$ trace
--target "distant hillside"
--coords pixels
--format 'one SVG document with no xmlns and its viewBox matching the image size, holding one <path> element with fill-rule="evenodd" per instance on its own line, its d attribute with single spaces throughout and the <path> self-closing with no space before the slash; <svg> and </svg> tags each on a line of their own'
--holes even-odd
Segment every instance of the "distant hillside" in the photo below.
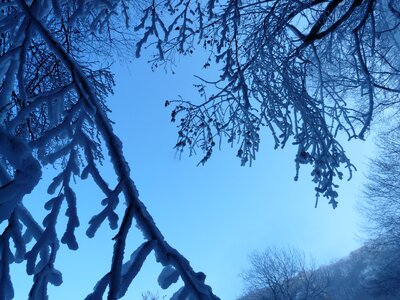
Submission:
<svg viewBox="0 0 400 300">
<path fill-rule="evenodd" d="M 318 268 L 313 273 L 314 278 L 319 278 L 325 281 L 324 291 L 315 296 L 306 296 L 305 289 L 309 289 L 313 286 L 303 284 L 300 273 L 293 279 L 299 283 L 295 287 L 297 290 L 293 293 L 287 293 L 295 296 L 285 296 L 285 293 L 273 293 L 272 289 L 268 287 L 255 291 L 250 292 L 237 300 L 268 300 L 272 299 L 277 300 L 348 300 L 352 299 L 359 300 L 371 300 L 400 299 L 400 247 L 394 246 L 390 247 L 381 245 L 375 242 L 351 252 L 348 256 L 337 261 L 329 265 Z M 279 289 L 284 289 L 285 285 L 283 282 Z"/>
</svg>

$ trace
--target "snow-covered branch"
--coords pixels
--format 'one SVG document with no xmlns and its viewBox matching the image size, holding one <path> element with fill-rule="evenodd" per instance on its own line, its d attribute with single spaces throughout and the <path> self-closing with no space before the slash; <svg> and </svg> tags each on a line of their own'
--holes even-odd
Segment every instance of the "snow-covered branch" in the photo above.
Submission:
<svg viewBox="0 0 400 300">
<path fill-rule="evenodd" d="M 139 199 L 138 192 L 130 175 L 130 169 L 122 150 L 122 143 L 115 134 L 106 113 L 105 97 L 112 91 L 113 77 L 107 69 L 93 70 L 94 63 L 85 61 L 80 54 L 86 50 L 84 39 L 95 36 L 92 43 L 105 43 L 101 35 L 107 35 L 107 41 L 112 44 L 115 22 L 112 18 L 121 13 L 125 19 L 125 26 L 129 27 L 129 9 L 135 6 L 127 1 L 98 1 L 84 0 L 71 2 L 65 1 L 33 1 L 17 0 L 4 6 L 0 28 L 5 39 L 2 45 L 1 72 L 2 86 L 0 92 L 1 115 L 0 133 L 1 185 L 0 190 L 1 206 L 1 220 L 10 222 L 0 237 L 2 276 L 0 280 L 3 299 L 11 299 L 13 295 L 9 269 L 14 256 L 10 250 L 10 238 L 18 245 L 15 257 L 18 262 L 27 261 L 27 274 L 34 275 L 34 282 L 29 297 L 33 299 L 47 299 L 47 283 L 58 285 L 62 283 L 61 273 L 54 268 L 60 241 L 73 250 L 78 249 L 78 242 L 75 236 L 75 228 L 79 226 L 79 214 L 77 210 L 77 197 L 70 182 L 72 176 L 87 178 L 90 174 L 106 198 L 102 202 L 105 208 L 91 219 L 87 234 L 91 238 L 105 219 L 109 220 L 111 229 L 119 229 L 114 238 L 114 249 L 110 271 L 96 286 L 89 299 L 101 299 L 108 287 L 108 299 L 117 299 L 123 296 L 150 253 L 154 251 L 159 262 L 167 268 L 175 270 L 176 280 L 181 277 L 184 283 L 183 294 L 196 299 L 218 299 L 204 282 L 205 274 L 194 272 L 189 263 L 181 254 L 167 243 L 144 205 Z M 53 164 L 60 160 L 64 169 L 53 179 L 48 191 L 51 195 L 58 190 L 58 194 L 47 202 L 45 207 L 49 212 L 40 226 L 23 206 L 22 201 L 40 181 L 42 165 Z M 131 258 L 125 263 L 126 239 L 134 221 L 143 234 L 145 242 L 132 252 Z M 99 170 L 98 165 L 104 158 L 102 154 L 102 143 L 106 149 L 115 172 L 117 186 L 111 189 Z M 67 218 L 66 230 L 60 240 L 55 228 L 63 201 L 67 204 L 66 214 Z M 115 211 L 122 195 L 125 199 L 126 207 L 121 223 Z M 165 288 L 169 287 L 171 277 L 162 275 L 159 284 Z M 25 248 L 32 237 L 36 240 L 32 248 L 26 252 Z M 21 235 L 24 228 L 27 234 Z"/>
<path fill-rule="evenodd" d="M 173 23 L 188 20 L 194 29 L 189 36 L 180 30 L 170 31 L 164 38 L 161 48 L 163 56 L 155 54 L 153 64 L 158 66 L 170 63 L 175 54 L 192 54 L 198 44 L 211 54 L 203 67 L 221 70 L 217 80 L 203 80 L 198 86 L 203 102 L 167 101 L 176 105 L 172 112 L 172 121 L 180 118 L 177 147 L 180 151 L 189 147 L 190 155 L 199 147 L 204 153 L 201 164 L 209 159 L 216 145 L 225 140 L 238 149 L 237 154 L 243 164 L 252 163 L 259 148 L 259 140 L 263 133 L 264 126 L 272 136 L 276 147 L 284 147 L 289 140 L 299 148 L 295 159 L 297 172 L 301 163 L 311 165 L 317 194 L 325 196 L 335 208 L 337 204 L 337 179 L 341 179 L 346 168 L 350 179 L 354 168 L 338 140 L 342 138 L 352 139 L 365 138 L 374 116 L 375 108 L 381 105 L 387 107 L 399 103 L 400 95 L 396 89 L 399 85 L 400 67 L 397 59 L 399 27 L 398 4 L 389 0 L 347 1 L 330 0 L 324 1 L 238 1 L 232 0 L 218 1 L 180 1 L 168 0 L 167 5 Z M 166 10 L 161 1 L 152 6 L 159 16 Z M 187 5 L 191 6 L 187 17 L 182 17 Z M 151 46 L 151 37 L 147 33 L 146 39 Z M 386 86 L 378 90 L 376 86 Z"/>
</svg>

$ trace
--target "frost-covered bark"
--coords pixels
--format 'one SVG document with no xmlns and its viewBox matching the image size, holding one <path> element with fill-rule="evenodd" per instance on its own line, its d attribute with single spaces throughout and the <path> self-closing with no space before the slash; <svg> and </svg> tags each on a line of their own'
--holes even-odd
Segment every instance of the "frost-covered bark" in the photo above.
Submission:
<svg viewBox="0 0 400 300">
<path fill-rule="evenodd" d="M 153 62 L 157 66 L 165 64 L 176 56 L 182 54 L 191 55 L 196 47 L 202 46 L 211 53 L 203 68 L 215 65 L 220 69 L 220 78 L 204 80 L 197 86 L 204 101 L 197 103 L 185 101 L 173 101 L 176 105 L 172 111 L 172 121 L 178 120 L 179 136 L 176 146 L 179 151 L 189 147 L 190 153 L 200 147 L 204 152 L 203 163 L 209 159 L 216 146 L 224 139 L 238 148 L 237 155 L 243 164 L 252 163 L 258 150 L 263 126 L 272 134 L 276 148 L 285 146 L 288 141 L 298 146 L 298 151 L 295 160 L 297 168 L 296 180 L 301 163 L 311 165 L 317 194 L 328 198 L 334 208 L 337 204 L 337 180 L 343 177 L 343 168 L 347 169 L 350 177 L 354 168 L 336 138 L 340 132 L 347 139 L 364 138 L 369 129 L 375 109 L 400 103 L 399 90 L 400 68 L 398 57 L 400 47 L 400 8 L 398 0 L 275 0 L 255 1 L 251 0 L 197 1 L 168 0 L 164 1 L 149 1 L 144 17 L 136 29 L 143 32 L 143 38 L 137 45 L 138 56 L 144 44 L 153 43 L 157 49 Z"/>
<path fill-rule="evenodd" d="M 78 1 L 48 0 L 18 1 L 1 1 L 0 29 L 1 35 L 0 79 L 2 83 L 0 93 L 0 222 L 9 222 L 0 237 L 0 299 L 13 299 L 13 287 L 9 272 L 11 263 L 26 261 L 27 273 L 35 278 L 28 299 L 47 299 L 47 284 L 60 285 L 62 281 L 61 272 L 55 268 L 57 252 L 61 242 L 73 250 L 78 249 L 78 242 L 75 236 L 75 230 L 79 225 L 78 200 L 71 184 L 71 177 L 91 177 L 106 197 L 102 202 L 104 209 L 91 219 L 87 234 L 91 238 L 107 218 L 112 229 L 117 229 L 110 271 L 101 279 L 87 299 L 117 299 L 123 296 L 150 253 L 155 252 L 158 262 L 165 266 L 158 283 L 166 289 L 180 277 L 185 285 L 176 294 L 177 299 L 218 299 L 204 282 L 205 274 L 194 272 L 189 263 L 181 254 L 167 243 L 139 198 L 135 185 L 130 176 L 130 169 L 124 157 L 121 142 L 115 134 L 108 118 L 105 98 L 113 90 L 113 77 L 108 69 L 91 60 L 93 55 L 99 56 L 126 40 L 119 29 L 120 23 L 114 22 L 115 15 L 123 15 L 125 22 L 123 26 L 129 27 L 130 17 L 135 11 L 136 4 L 128 1 L 82 0 Z M 62 169 L 47 189 L 50 194 L 56 195 L 44 205 L 48 212 L 41 227 L 24 206 L 23 201 L 39 182 L 43 165 L 57 163 L 62 164 Z M 101 147 L 105 147 L 115 172 L 117 185 L 111 188 L 97 168 L 104 158 Z M 135 249 L 126 249 L 126 239 L 133 221 L 143 233 L 145 241 Z M 66 213 L 67 223 L 65 231 L 61 237 L 55 228 L 63 202 L 67 207 Z M 115 211 L 121 197 L 125 198 L 126 208 L 121 221 Z M 31 249 L 26 249 L 32 238 L 34 242 Z M 128 260 L 125 256 L 125 252 L 132 253 Z"/>
</svg>

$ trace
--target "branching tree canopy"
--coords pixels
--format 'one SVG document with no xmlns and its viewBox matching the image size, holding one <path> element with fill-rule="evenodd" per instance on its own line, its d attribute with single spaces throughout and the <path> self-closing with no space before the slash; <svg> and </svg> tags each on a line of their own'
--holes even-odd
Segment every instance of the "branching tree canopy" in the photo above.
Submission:
<svg viewBox="0 0 400 300">
<path fill-rule="evenodd" d="M 392 246 L 400 247 L 400 146 L 400 139 L 399 124 L 387 130 L 384 130 L 378 138 L 376 143 L 377 147 L 376 157 L 371 159 L 364 191 L 365 196 L 362 203 L 362 213 L 365 217 L 367 221 L 367 231 L 370 237 L 380 243 Z"/>
<path fill-rule="evenodd" d="M 364 197 L 361 207 L 361 212 L 364 216 L 366 220 L 366 224 L 365 228 L 369 238 L 368 248 L 374 259 L 365 273 L 363 285 L 376 297 L 394 299 L 399 297 L 400 270 L 399 265 L 400 257 L 399 255 L 400 245 L 400 139 L 399 122 L 396 119 L 392 124 L 388 121 L 386 128 L 381 131 L 376 141 L 377 150 L 375 156 L 370 162 L 369 169 L 367 175 L 367 181 L 364 188 Z"/>
<path fill-rule="evenodd" d="M 179 100 L 172 113 L 172 120 L 180 119 L 177 149 L 189 148 L 191 152 L 200 147 L 206 153 L 201 163 L 207 161 L 221 138 L 238 145 L 237 155 L 243 164 L 252 163 L 259 148 L 260 129 L 265 126 L 272 134 L 276 147 L 284 147 L 289 140 L 299 148 L 296 156 L 297 176 L 300 164 L 310 164 L 313 168 L 311 174 L 316 185 L 317 197 L 321 194 L 328 198 L 334 208 L 337 204 L 335 177 L 341 179 L 343 175 L 339 168 L 346 167 L 351 176 L 353 167 L 336 137 L 342 131 L 348 139 L 363 138 L 369 129 L 375 107 L 399 103 L 399 61 L 397 57 L 400 43 L 399 32 L 400 9 L 398 2 L 392 0 L 344 1 L 335 0 L 323 1 L 214 1 L 165 1 L 149 3 L 141 22 L 135 29 L 143 31 L 143 37 L 136 46 L 138 56 L 144 44 L 152 38 L 158 51 L 153 60 L 154 65 L 165 64 L 179 54 L 191 54 L 197 45 L 209 50 L 210 56 L 204 67 L 208 67 L 215 62 L 222 70 L 216 81 L 204 80 L 197 86 L 204 100 L 199 104 Z M 168 11 L 171 20 L 167 25 L 164 14 Z M 205 92 L 211 86 L 212 95 Z"/>
<path fill-rule="evenodd" d="M 246 272 L 242 274 L 243 279 L 247 287 L 247 295 L 241 299 L 267 300 L 272 299 L 276 300 L 309 299 L 317 300 L 318 299 L 329 299 L 327 288 L 330 280 L 329 275 L 322 269 L 317 270 L 311 261 L 308 260 L 303 252 L 295 248 L 277 249 L 279 248 L 270 247 L 260 252 L 254 252 L 249 257 L 250 268 Z"/>
<path fill-rule="evenodd" d="M 386 299 L 395 299 L 399 298 L 400 274 L 400 269 L 399 265 L 400 257 L 400 160 L 400 130 L 398 118 L 398 110 L 394 110 L 389 113 L 395 116 L 392 122 L 386 122 L 376 138 L 376 146 L 377 150 L 373 159 L 370 160 L 369 168 L 367 174 L 367 180 L 364 187 L 364 195 L 360 206 L 362 215 L 365 217 L 365 228 L 369 239 L 366 248 L 370 256 L 374 258 L 369 262 L 368 267 L 364 273 L 362 279 L 362 284 L 375 298 Z"/>
<path fill-rule="evenodd" d="M 1 1 L 2 14 L 0 23 L 2 38 L 1 72 L 2 84 L 0 93 L 1 121 L 0 133 L 1 147 L 0 182 L 1 222 L 9 222 L 0 237 L 0 299 L 13 299 L 13 287 L 9 273 L 10 263 L 26 261 L 26 272 L 35 278 L 28 299 L 47 299 L 47 283 L 58 285 L 62 283 L 61 273 L 55 268 L 55 259 L 61 242 L 74 251 L 79 247 L 74 233 L 79 224 L 75 193 L 70 184 L 72 176 L 84 178 L 91 176 L 104 195 L 102 202 L 104 209 L 93 217 L 87 230 L 87 235 L 92 238 L 101 224 L 108 219 L 111 228 L 119 230 L 114 238 L 115 243 L 110 271 L 103 276 L 86 299 L 102 299 L 108 287 L 108 299 L 122 298 L 148 255 L 154 250 L 158 262 L 165 266 L 159 278 L 160 287 L 167 288 L 181 277 L 185 285 L 174 295 L 177 300 L 192 297 L 199 299 L 218 299 L 204 282 L 205 274 L 193 271 L 188 261 L 167 243 L 139 198 L 135 185 L 130 176 L 130 170 L 122 152 L 122 143 L 114 134 L 110 121 L 107 117 L 106 97 L 112 90 L 113 78 L 108 68 L 100 68 L 99 63 L 90 61 L 90 55 L 102 55 L 96 49 L 114 48 L 114 40 L 118 40 L 119 23 L 114 20 L 117 13 L 124 16 L 127 26 L 129 21 L 128 6 L 133 10 L 135 4 L 118 1 L 36 1 L 28 2 L 23 1 Z M 61 163 L 60 173 L 53 180 L 47 191 L 55 196 L 44 205 L 48 213 L 40 226 L 23 204 L 22 200 L 40 181 L 43 165 Z M 104 157 L 102 147 L 106 148 L 115 172 L 117 186 L 109 186 L 98 168 Z M 134 219 L 143 233 L 145 241 L 134 250 L 125 249 L 127 235 Z M 67 205 L 66 215 L 68 220 L 64 234 L 60 238 L 55 228 L 63 202 Z M 126 209 L 121 221 L 115 211 L 121 196 L 125 197 Z M 28 250 L 27 246 L 33 238 L 33 247 Z M 125 253 L 130 254 L 130 258 L 124 260 Z"/>
<path fill-rule="evenodd" d="M 62 282 L 61 274 L 55 267 L 57 251 L 62 243 L 74 250 L 79 247 L 74 233 L 79 224 L 77 198 L 70 182 L 72 177 L 86 178 L 90 175 L 104 195 L 103 209 L 91 219 L 86 235 L 93 237 L 101 224 L 107 219 L 112 229 L 117 229 L 110 271 L 101 278 L 87 299 L 102 299 L 107 290 L 109 300 L 121 298 L 139 271 L 147 256 L 154 251 L 159 262 L 165 267 L 158 280 L 164 289 L 180 277 L 185 285 L 175 293 L 175 299 L 218 299 L 204 282 L 205 275 L 192 269 L 188 261 L 167 243 L 139 198 L 122 150 L 122 143 L 113 132 L 112 123 L 107 116 L 106 98 L 112 91 L 114 81 L 107 64 L 101 64 L 110 52 L 126 51 L 133 29 L 141 36 L 137 41 L 136 55 L 140 55 L 143 48 L 154 44 L 157 52 L 152 61 L 155 66 L 167 66 L 178 55 L 191 55 L 197 45 L 209 51 L 209 58 L 204 67 L 216 64 L 222 72 L 216 81 L 204 80 L 197 86 L 204 100 L 200 103 L 168 101 L 176 104 L 171 113 L 172 120 L 179 120 L 177 149 L 203 150 L 205 155 L 201 162 L 205 164 L 221 139 L 237 146 L 242 164 L 252 163 L 258 150 L 262 127 L 269 129 L 277 147 L 283 147 L 289 140 L 297 146 L 296 166 L 310 163 L 317 193 L 329 198 L 333 208 L 337 205 L 336 178 L 342 179 L 342 167 L 348 168 L 350 176 L 354 168 L 336 138 L 339 132 L 344 132 L 348 139 L 364 137 L 368 130 L 376 107 L 397 104 L 399 100 L 399 36 L 400 6 L 395 0 L 366 0 L 240 1 L 236 0 L 216 1 L 179 0 L 175 1 L 83 0 L 1 0 L 0 5 L 0 79 L 0 222 L 7 224 L 0 236 L 0 298 L 13 299 L 13 289 L 9 271 L 11 263 L 26 261 L 27 273 L 35 278 L 29 299 L 47 299 L 47 283 L 58 285 Z M 23 201 L 40 181 L 43 166 L 57 164 L 62 166 L 47 191 L 55 196 L 44 205 L 48 213 L 41 225 L 25 207 Z M 126 238 L 134 220 L 143 233 L 145 241 L 135 249 L 125 249 Z M 110 186 L 98 169 L 105 157 L 104 152 L 113 165 L 117 184 Z M 67 205 L 67 227 L 61 238 L 55 228 L 63 202 Z M 126 204 L 124 214 L 120 219 L 115 210 L 123 196 Z"/>
</svg>

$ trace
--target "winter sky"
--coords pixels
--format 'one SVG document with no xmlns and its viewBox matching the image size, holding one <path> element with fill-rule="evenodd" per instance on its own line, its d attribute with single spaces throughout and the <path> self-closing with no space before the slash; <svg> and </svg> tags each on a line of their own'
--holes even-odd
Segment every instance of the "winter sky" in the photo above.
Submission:
<svg viewBox="0 0 400 300">
<path fill-rule="evenodd" d="M 202 60 L 186 58 L 178 62 L 173 74 L 158 68 L 154 73 L 144 59 L 129 64 L 115 65 L 116 80 L 115 95 L 110 98 L 108 104 L 112 111 L 110 117 L 115 123 L 114 129 L 124 143 L 124 151 L 132 171 L 132 177 L 138 187 L 141 199 L 146 205 L 168 242 L 190 260 L 194 270 L 206 273 L 206 281 L 222 300 L 236 299 L 242 292 L 243 285 L 239 275 L 247 266 L 247 256 L 251 251 L 269 246 L 294 246 L 314 256 L 318 264 L 325 264 L 348 254 L 362 243 L 360 232 L 361 219 L 356 209 L 357 200 L 360 196 L 367 154 L 372 151 L 371 140 L 367 143 L 357 142 L 344 144 L 350 157 L 359 170 L 350 182 L 340 182 L 339 207 L 334 211 L 325 199 L 320 199 L 318 208 L 314 208 L 315 194 L 309 168 L 300 169 L 300 180 L 294 183 L 295 169 L 294 161 L 295 147 L 289 144 L 282 150 L 275 150 L 268 132 L 263 132 L 260 152 L 252 167 L 241 167 L 239 160 L 229 145 L 223 143 L 221 151 L 215 153 L 205 166 L 196 166 L 202 155 L 188 157 L 185 152 L 180 160 L 173 148 L 176 138 L 176 125 L 170 122 L 170 108 L 164 108 L 165 99 L 175 99 L 181 96 L 186 99 L 195 100 L 199 97 L 193 85 L 196 81 L 194 74 L 204 73 Z M 63 244 L 56 265 L 64 274 L 64 285 L 50 290 L 50 299 L 82 299 L 90 293 L 97 280 L 108 271 L 112 249 L 111 238 L 116 234 L 103 225 L 95 238 L 89 239 L 84 236 L 88 221 L 100 208 L 101 194 L 90 182 L 78 183 L 76 188 L 81 221 L 79 241 L 80 249 L 76 252 L 70 252 Z M 157 277 L 160 269 L 153 261 L 147 262 L 137 281 L 132 285 L 125 299 L 140 299 L 141 292 L 150 291 L 169 295 L 180 287 L 172 286 L 166 294 L 157 286 Z M 25 299 L 32 279 L 20 275 L 24 268 L 21 264 L 14 273 L 19 275 L 15 282 L 16 299 Z M 45 193 L 46 187 L 43 183 L 26 203 L 40 215 L 44 202 L 50 198 Z M 127 249 L 133 249 L 143 241 L 139 231 L 133 227 Z M 50 167 L 43 178 L 47 183 L 54 172 Z M 111 172 L 105 163 L 104 172 Z"/>
</svg>

